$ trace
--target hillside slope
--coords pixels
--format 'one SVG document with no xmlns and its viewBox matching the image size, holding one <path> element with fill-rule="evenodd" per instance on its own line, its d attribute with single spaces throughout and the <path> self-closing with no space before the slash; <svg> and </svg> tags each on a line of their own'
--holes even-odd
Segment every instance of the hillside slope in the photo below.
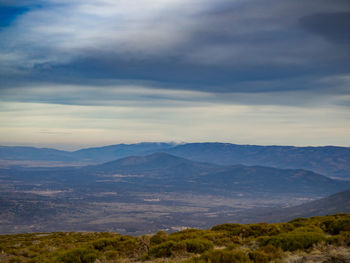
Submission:
<svg viewBox="0 0 350 263">
<path fill-rule="evenodd" d="M 350 256 L 350 214 L 338 214 L 332 216 L 295 219 L 286 223 L 271 224 L 261 223 L 245 225 L 237 224 L 221 224 L 207 230 L 189 229 L 171 233 L 160 231 L 154 234 L 139 236 L 125 236 L 112 232 L 86 232 L 82 233 L 72 232 L 40 233 L 0 236 L 0 262 L 7 263 L 14 262 L 49 263 L 53 262 L 62 263 L 84 263 L 103 262 L 107 263 L 124 262 L 147 262 L 218 263 L 246 263 L 279 262 L 283 263 L 292 262 L 331 262 L 348 263 Z"/>
<path fill-rule="evenodd" d="M 254 221 L 266 221 L 270 222 L 287 221 L 293 218 L 299 217 L 322 216 L 330 214 L 339 213 L 350 213 L 350 189 L 345 191 L 334 194 L 328 197 L 317 200 L 300 205 L 286 208 L 269 210 L 261 213 L 252 212 L 251 217 L 254 213 Z"/>
</svg>

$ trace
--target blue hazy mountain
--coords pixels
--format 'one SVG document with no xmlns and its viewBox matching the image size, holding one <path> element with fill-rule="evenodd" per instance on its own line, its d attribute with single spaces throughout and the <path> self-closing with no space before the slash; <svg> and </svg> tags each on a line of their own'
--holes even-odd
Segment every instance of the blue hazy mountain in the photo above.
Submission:
<svg viewBox="0 0 350 263">
<path fill-rule="evenodd" d="M 129 156 L 140 155 L 146 155 L 160 151 L 170 148 L 175 145 L 171 143 L 150 143 L 144 142 L 146 143 L 128 144 L 123 144 L 113 145 L 101 147 L 88 148 L 79 150 L 71 153 L 75 158 L 79 158 L 81 160 L 92 161 L 105 162 L 110 161 Z"/>
<path fill-rule="evenodd" d="M 335 180 L 329 178 L 311 171 L 296 169 L 282 169 L 260 166 L 231 165 L 227 166 L 199 162 L 186 159 L 165 153 L 156 153 L 145 156 L 134 156 L 128 157 L 98 165 L 83 167 L 75 170 L 76 173 L 103 177 L 111 175 L 123 178 L 124 183 L 130 182 L 135 185 L 139 184 L 144 187 L 158 185 L 159 189 L 163 186 L 170 187 L 174 192 L 185 189 L 195 192 L 203 192 L 216 194 L 240 192 L 245 193 L 261 193 L 266 192 L 283 194 L 287 192 L 292 193 L 305 193 L 325 195 L 335 193 L 350 187 L 350 182 Z M 62 171 L 66 174 L 66 169 Z"/>
<path fill-rule="evenodd" d="M 23 147 L 25 146 L 0 146 L 0 160 L 5 160 L 28 161 L 49 161 L 70 162 L 79 161 L 71 152 L 58 150 L 49 148 Z"/>
<path fill-rule="evenodd" d="M 234 165 L 238 164 L 268 166 L 286 169 L 305 169 L 331 177 L 350 178 L 350 148 L 330 146 L 320 147 L 270 146 L 240 145 L 225 143 L 192 143 L 177 145 L 170 143 L 139 143 L 137 144 L 122 144 L 100 147 L 82 149 L 74 152 L 60 151 L 52 149 L 28 147 L 0 147 L 0 160 L 53 161 L 71 163 L 77 162 L 84 163 L 102 163 L 130 156 L 139 156 L 146 155 L 158 152 L 164 152 L 181 157 L 192 160 L 223 165 Z"/>
<path fill-rule="evenodd" d="M 184 179 L 195 178 L 202 175 L 226 169 L 217 165 L 192 161 L 165 153 L 155 153 L 147 156 L 131 156 L 98 165 L 83 167 L 82 170 L 87 169 L 91 173 L 116 174 L 114 173 L 143 175 L 149 178 L 159 178 L 165 181 L 169 178 L 180 179 L 178 180 Z"/>
<path fill-rule="evenodd" d="M 28 147 L 16 146 L 13 147 L 9 146 L 0 146 L 0 160 L 30 161 L 40 161 L 73 162 L 101 163 L 129 156 L 138 155 L 145 155 L 157 152 L 175 146 L 171 143 L 138 143 L 136 144 L 121 144 L 99 147 L 87 148 L 75 151 L 66 151 L 47 148 Z"/>
<path fill-rule="evenodd" d="M 178 156 L 193 160 L 205 162 L 209 162 L 224 165 L 240 164 L 251 165 L 258 165 L 269 166 L 279 168 L 304 169 L 313 171 L 324 175 L 336 177 L 350 178 L 350 147 L 344 147 L 327 146 L 323 147 L 305 147 L 283 146 L 267 146 L 245 145 L 240 145 L 224 143 L 193 143 L 176 146 L 165 151 Z"/>
</svg>

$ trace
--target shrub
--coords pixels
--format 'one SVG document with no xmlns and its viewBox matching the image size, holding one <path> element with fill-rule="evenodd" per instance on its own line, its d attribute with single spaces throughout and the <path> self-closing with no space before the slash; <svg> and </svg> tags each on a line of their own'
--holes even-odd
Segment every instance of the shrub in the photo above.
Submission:
<svg viewBox="0 0 350 263">
<path fill-rule="evenodd" d="M 203 238 L 213 242 L 216 246 L 225 246 L 237 243 L 240 243 L 240 238 L 237 236 L 232 236 L 232 237 L 228 234 L 224 232 L 209 232 L 204 235 L 203 234 Z"/>
<path fill-rule="evenodd" d="M 11 257 L 9 260 L 10 263 L 18 263 L 23 262 L 21 258 L 16 256 L 15 257 Z"/>
<path fill-rule="evenodd" d="M 98 257 L 99 256 L 96 250 L 88 249 L 79 248 L 75 249 L 72 249 L 65 252 L 60 256 L 59 256 L 57 261 L 59 262 L 70 263 L 94 263 L 95 261 Z"/>
<path fill-rule="evenodd" d="M 312 247 L 312 245 L 317 243 L 326 239 L 325 235 L 318 232 L 291 232 L 289 233 L 281 234 L 276 236 L 260 238 L 259 240 L 261 246 L 271 245 L 278 248 L 279 247 L 283 249 L 285 251 L 290 250 L 288 251 L 293 251 L 299 249 L 307 249 L 311 247 Z"/>
<path fill-rule="evenodd" d="M 350 232 L 341 232 L 339 235 L 335 235 L 327 238 L 327 242 L 331 244 L 343 246 L 350 246 Z"/>
<path fill-rule="evenodd" d="M 246 237 L 251 236 L 257 237 L 260 236 L 267 236 L 276 235 L 280 233 L 281 232 L 280 227 L 276 224 L 259 223 L 257 224 L 251 224 L 247 226 L 249 226 L 249 230 L 246 233 Z"/>
<path fill-rule="evenodd" d="M 172 233 L 170 235 L 169 234 L 167 239 L 170 240 L 175 241 L 179 241 L 189 239 L 194 239 L 201 238 L 209 231 L 204 230 L 192 229 L 186 229 L 181 231 Z"/>
<path fill-rule="evenodd" d="M 185 241 L 186 247 L 187 252 L 192 253 L 196 253 L 200 254 L 213 248 L 214 246 L 212 242 L 207 240 L 201 239 L 191 239 Z"/>
<path fill-rule="evenodd" d="M 310 226 L 304 226 L 296 228 L 293 232 L 315 232 L 323 234 L 324 232 L 320 227 L 312 225 L 308 225 Z"/>
<path fill-rule="evenodd" d="M 236 263 L 234 262 L 246 263 L 251 262 L 248 255 L 242 251 L 217 250 L 215 250 L 207 252 L 200 257 L 196 260 L 193 261 L 195 262 L 222 263 Z"/>
<path fill-rule="evenodd" d="M 99 239 L 97 240 L 92 242 L 92 247 L 97 250 L 101 251 L 104 250 L 109 247 L 113 247 L 111 248 L 117 247 L 118 243 L 118 240 L 114 239 Z"/>
<path fill-rule="evenodd" d="M 129 236 L 118 236 L 120 237 L 99 239 L 97 240 L 92 242 L 90 247 L 99 251 L 114 250 L 118 252 L 121 256 L 132 257 L 136 254 L 137 254 L 138 245 L 137 243 L 137 239 L 134 238 Z"/>
<path fill-rule="evenodd" d="M 282 232 L 279 225 L 277 224 L 258 223 L 256 224 L 243 225 L 239 224 L 224 224 L 216 226 L 211 229 L 214 231 L 224 231 L 228 233 L 230 237 L 237 236 L 239 236 L 243 238 L 252 237 L 265 236 L 276 235 Z"/>
<path fill-rule="evenodd" d="M 105 256 L 107 260 L 111 260 L 118 259 L 119 257 L 119 256 L 118 252 L 114 251 L 108 251 L 106 252 L 105 252 L 104 256 Z"/>
<path fill-rule="evenodd" d="M 289 223 L 295 226 L 296 227 L 304 226 L 304 225 L 308 223 L 309 219 L 305 218 L 296 218 L 288 222 Z"/>
<path fill-rule="evenodd" d="M 161 243 L 167 240 L 167 233 L 164 231 L 158 231 L 156 234 L 151 237 L 150 241 L 151 245 L 156 245 Z"/>
<path fill-rule="evenodd" d="M 149 250 L 150 246 L 150 237 L 146 235 L 144 235 L 136 238 L 137 248 L 137 252 L 138 256 L 140 256 Z"/>
<path fill-rule="evenodd" d="M 215 226 L 210 230 L 215 231 L 220 231 L 235 232 L 239 233 L 242 227 L 244 227 L 244 225 L 232 223 L 225 223 L 227 224 L 223 224 Z"/>
<path fill-rule="evenodd" d="M 164 257 L 170 257 L 182 252 L 186 251 L 186 244 L 183 242 L 181 242 L 167 241 L 163 243 L 150 248 L 150 249 L 148 252 L 148 256 L 151 257 L 159 258 Z"/>
<path fill-rule="evenodd" d="M 337 235 L 338 234 L 342 231 L 350 231 L 350 219 L 339 219 L 341 220 L 336 220 L 330 223 L 328 229 L 326 231 L 333 235 Z"/>
<path fill-rule="evenodd" d="M 282 257 L 283 253 L 280 248 L 277 248 L 271 245 L 269 245 L 267 246 L 258 248 L 258 249 L 249 253 L 249 256 L 254 262 L 259 263 L 265 263 L 269 262 L 273 259 L 277 259 Z"/>
<path fill-rule="evenodd" d="M 263 251 L 258 250 L 256 251 L 250 252 L 249 255 L 250 259 L 257 263 L 267 263 L 271 261 L 274 257 L 270 255 Z"/>
</svg>

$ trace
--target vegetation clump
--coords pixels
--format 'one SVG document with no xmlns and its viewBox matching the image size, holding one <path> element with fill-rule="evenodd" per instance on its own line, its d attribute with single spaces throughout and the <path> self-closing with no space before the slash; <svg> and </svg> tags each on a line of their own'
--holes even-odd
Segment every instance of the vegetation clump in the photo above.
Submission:
<svg viewBox="0 0 350 263">
<path fill-rule="evenodd" d="M 301 263 L 305 259 L 316 258 L 314 262 L 321 262 L 335 259 L 339 262 L 346 262 L 341 260 L 350 258 L 350 214 L 337 214 L 328 216 L 305 218 L 298 218 L 286 223 L 269 224 L 265 223 L 251 224 L 224 224 L 216 226 L 209 230 L 189 229 L 169 234 L 161 230 L 153 235 L 147 235 L 136 237 L 111 233 L 40 233 L 30 234 L 0 235 L 0 262 L 6 263 L 10 262 L 47 263 L 96 263 L 129 262 L 176 262 L 199 263 L 252 262 L 256 263 L 279 262 L 288 262 L 293 255 L 299 258 Z"/>
</svg>

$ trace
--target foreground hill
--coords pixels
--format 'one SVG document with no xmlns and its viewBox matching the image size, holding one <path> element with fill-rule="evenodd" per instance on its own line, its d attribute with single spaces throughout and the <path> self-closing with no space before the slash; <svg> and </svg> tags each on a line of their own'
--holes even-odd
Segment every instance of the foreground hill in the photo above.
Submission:
<svg viewBox="0 0 350 263">
<path fill-rule="evenodd" d="M 158 152 L 164 152 L 188 159 L 203 162 L 207 162 L 222 165 L 237 165 L 235 164 L 270 166 L 275 168 L 292 169 L 304 169 L 313 171 L 327 176 L 350 179 L 350 148 L 329 146 L 321 147 L 268 146 L 246 145 L 240 145 L 225 143 L 192 143 L 177 145 L 169 143 L 140 143 L 136 144 L 121 144 L 101 147 L 87 148 L 72 152 L 44 148 L 24 147 L 0 147 L 0 163 L 9 164 L 40 165 L 56 165 L 50 161 L 57 165 L 88 164 L 102 163 L 125 157 L 139 155 L 147 155 Z"/>
<path fill-rule="evenodd" d="M 66 233 L 62 232 L 7 235 L 0 235 L 0 261 L 5 263 L 12 262 L 38 262 L 43 263 L 60 262 L 64 263 L 131 262 L 172 262 L 195 263 L 225 263 L 244 262 L 248 263 L 273 262 L 334 262 L 345 263 L 350 261 L 350 214 L 337 214 L 322 217 L 298 218 L 286 223 L 277 223 L 273 224 L 261 223 L 244 225 L 238 224 L 224 224 L 215 226 L 208 230 L 189 229 L 169 234 L 161 230 L 155 234 L 132 237 L 110 232 L 104 232 Z"/>
</svg>

